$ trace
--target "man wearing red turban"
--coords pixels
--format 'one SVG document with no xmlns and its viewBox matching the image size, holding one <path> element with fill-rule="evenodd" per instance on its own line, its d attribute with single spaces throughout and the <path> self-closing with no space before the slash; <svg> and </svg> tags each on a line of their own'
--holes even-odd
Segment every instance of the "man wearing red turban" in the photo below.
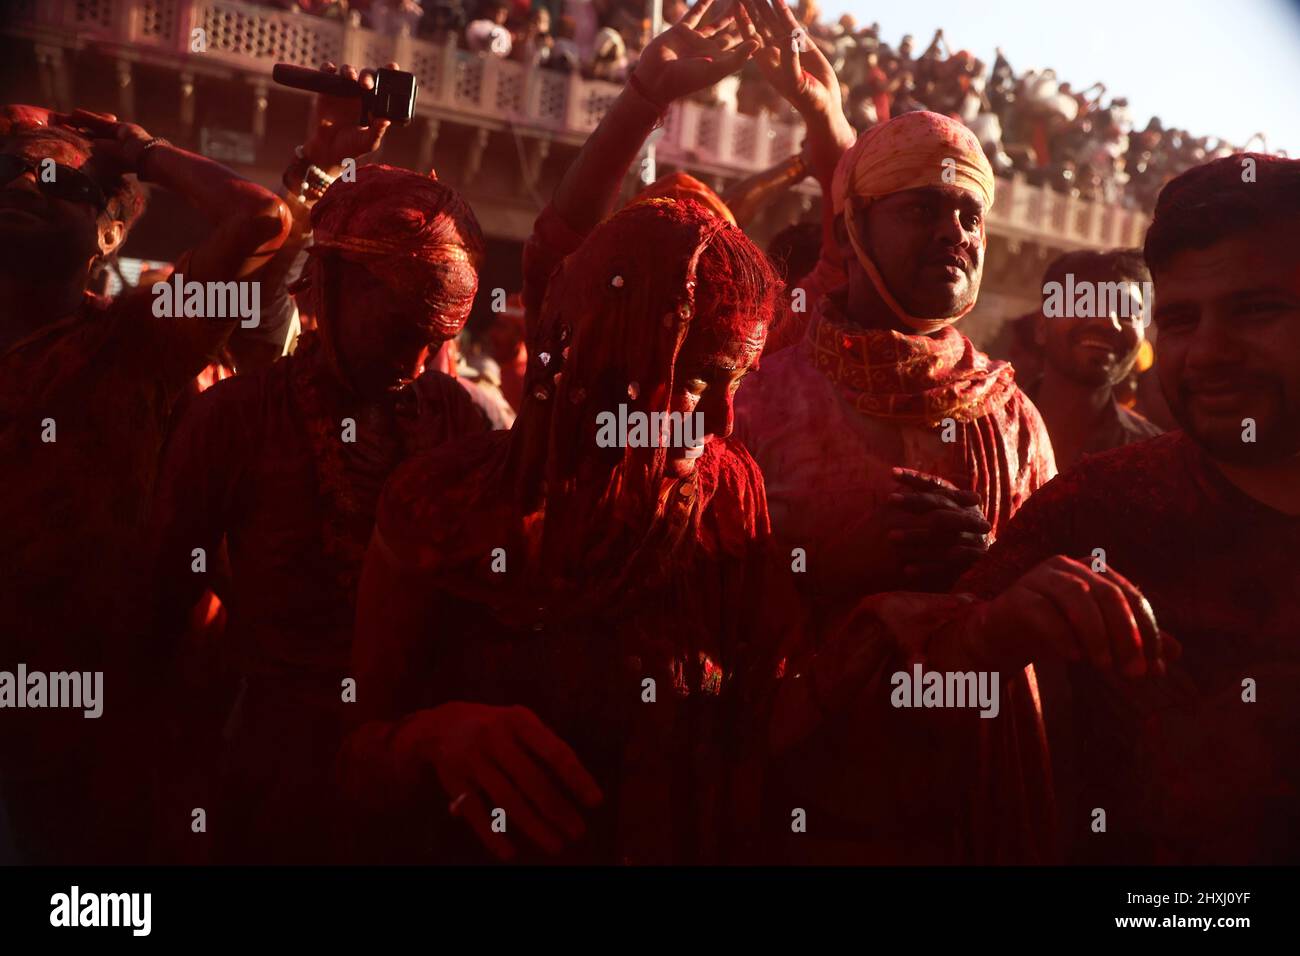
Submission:
<svg viewBox="0 0 1300 956">
<path fill-rule="evenodd" d="M 330 772 L 345 708 L 357 695 L 347 682 L 356 585 L 382 485 L 399 461 L 451 439 L 485 430 L 485 422 L 455 378 L 423 367 L 427 357 L 462 329 L 475 294 L 484 243 L 474 214 L 457 192 L 432 177 L 382 165 L 358 167 L 354 182 L 336 181 L 310 212 L 313 238 L 309 262 L 295 287 L 299 309 L 315 324 L 291 354 L 264 373 L 227 379 L 200 395 L 179 424 L 165 455 L 155 514 L 160 635 L 175 636 L 206 583 L 230 610 L 220 669 L 236 686 L 213 710 L 227 711 L 221 775 L 209 812 L 218 860 L 311 861 L 338 851 L 340 840 L 327 832 L 332 818 Z M 223 536 L 228 557 L 228 581 L 216 581 Z"/>
</svg>

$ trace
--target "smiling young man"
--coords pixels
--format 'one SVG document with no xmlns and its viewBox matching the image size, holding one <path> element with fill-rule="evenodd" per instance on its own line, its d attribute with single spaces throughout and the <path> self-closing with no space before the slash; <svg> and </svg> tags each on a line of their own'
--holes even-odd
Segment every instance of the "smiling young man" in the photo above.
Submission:
<svg viewBox="0 0 1300 956">
<path fill-rule="evenodd" d="M 1142 290 L 1149 289 L 1150 277 L 1139 250 L 1118 250 L 1104 252 L 1075 251 L 1054 259 L 1044 273 L 1045 304 L 1036 321 L 1035 338 L 1046 359 L 1042 378 L 1028 389 L 1048 428 L 1058 468 L 1067 469 L 1083 457 L 1159 435 L 1162 429 L 1116 402 L 1113 389 L 1130 374 L 1145 338 L 1145 325 L 1151 304 L 1141 302 Z M 1076 310 L 1074 301 L 1058 315 L 1051 293 L 1059 289 L 1091 291 L 1094 306 Z M 1107 289 L 1120 291 L 1118 295 L 1101 295 Z"/>
<path fill-rule="evenodd" d="M 1160 195 L 1144 249 L 1155 282 L 1155 322 L 1162 344 L 1155 365 L 1164 394 L 1182 430 L 1087 459 L 1034 496 L 991 550 L 957 588 L 1019 608 L 991 638 L 997 645 L 1034 630 L 1064 633 L 1089 627 L 1064 595 L 1013 593 L 1042 561 L 1069 555 L 1077 593 L 1099 595 L 1120 572 L 1143 592 L 1162 628 L 1182 645 L 1181 659 L 1167 662 L 1168 674 L 1146 682 L 1121 680 L 1104 657 L 1068 665 L 1069 696 L 1043 701 L 1051 716 L 1065 840 L 1074 860 L 1196 864 L 1294 863 L 1300 860 L 1300 836 L 1295 826 L 1300 788 L 1300 592 L 1300 258 L 1292 241 L 1300 220 L 1300 161 L 1240 153 L 1192 169 L 1170 182 Z M 1106 811 L 1104 832 L 1095 829 L 1097 808 Z M 1034 660 L 1056 656 L 1044 642 Z"/>
</svg>

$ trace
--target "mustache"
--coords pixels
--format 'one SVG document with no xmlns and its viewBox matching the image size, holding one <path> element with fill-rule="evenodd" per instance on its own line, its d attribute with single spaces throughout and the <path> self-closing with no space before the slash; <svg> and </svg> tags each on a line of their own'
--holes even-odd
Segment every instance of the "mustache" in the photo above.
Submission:
<svg viewBox="0 0 1300 956">
<path fill-rule="evenodd" d="M 924 260 L 925 265 L 938 265 L 942 266 L 953 265 L 961 269 L 965 274 L 970 275 L 976 265 L 973 256 L 963 249 L 950 247 L 944 248 L 932 251 Z"/>
</svg>

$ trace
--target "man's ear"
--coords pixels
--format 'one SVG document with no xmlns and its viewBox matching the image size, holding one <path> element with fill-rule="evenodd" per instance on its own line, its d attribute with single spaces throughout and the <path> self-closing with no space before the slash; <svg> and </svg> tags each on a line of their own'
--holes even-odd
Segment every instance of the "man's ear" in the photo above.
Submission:
<svg viewBox="0 0 1300 956">
<path fill-rule="evenodd" d="M 123 221 L 101 217 L 98 223 L 98 244 L 101 256 L 107 257 L 113 254 L 122 244 L 126 238 L 127 230 L 126 225 Z"/>
</svg>

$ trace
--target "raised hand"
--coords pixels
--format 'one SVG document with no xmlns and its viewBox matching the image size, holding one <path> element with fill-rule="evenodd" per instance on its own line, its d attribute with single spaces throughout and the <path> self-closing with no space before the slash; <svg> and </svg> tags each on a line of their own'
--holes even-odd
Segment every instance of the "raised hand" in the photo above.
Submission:
<svg viewBox="0 0 1300 956">
<path fill-rule="evenodd" d="M 755 60 L 766 78 L 781 95 L 807 119 L 812 115 L 820 116 L 843 111 L 840 84 L 828 60 L 806 34 L 805 30 L 783 0 L 741 0 L 745 12 L 762 40 L 762 47 L 755 55 Z"/>
<path fill-rule="evenodd" d="M 654 38 L 643 50 L 634 71 L 637 83 L 657 106 L 665 108 L 677 99 L 705 89 L 739 69 L 760 46 L 761 42 L 741 10 L 734 18 L 740 28 L 739 33 L 727 29 L 733 18 L 732 14 L 718 23 L 701 27 L 700 22 L 713 4 L 713 0 L 698 0 L 678 22 Z"/>
<path fill-rule="evenodd" d="M 91 139 L 94 157 L 99 164 L 117 169 L 122 172 L 135 172 L 137 163 L 144 147 L 153 139 L 148 132 L 136 124 L 119 122 L 114 114 L 102 113 L 77 108 L 71 113 L 49 113 L 51 123 L 73 129 Z"/>
<path fill-rule="evenodd" d="M 378 149 L 391 123 L 386 119 L 372 119 L 368 126 L 358 126 L 359 104 L 355 98 L 336 97 L 319 94 L 314 99 L 312 133 L 303 148 L 307 159 L 331 175 L 336 175 L 344 159 L 358 159 Z M 367 69 L 359 71 L 345 63 L 340 69 L 328 61 L 320 68 L 323 73 L 336 73 L 360 82 L 364 88 L 373 90 L 375 71 Z M 388 63 L 386 69 L 399 69 L 397 63 Z"/>
<path fill-rule="evenodd" d="M 806 34 L 803 28 L 783 0 L 740 0 L 739 14 L 743 15 L 744 22 L 762 38 L 762 47 L 753 55 L 760 70 L 777 91 L 800 113 L 808 130 L 807 147 L 812 173 L 827 190 L 839 157 L 854 143 L 856 133 L 844 114 L 840 84 L 828 60 Z"/>
</svg>

